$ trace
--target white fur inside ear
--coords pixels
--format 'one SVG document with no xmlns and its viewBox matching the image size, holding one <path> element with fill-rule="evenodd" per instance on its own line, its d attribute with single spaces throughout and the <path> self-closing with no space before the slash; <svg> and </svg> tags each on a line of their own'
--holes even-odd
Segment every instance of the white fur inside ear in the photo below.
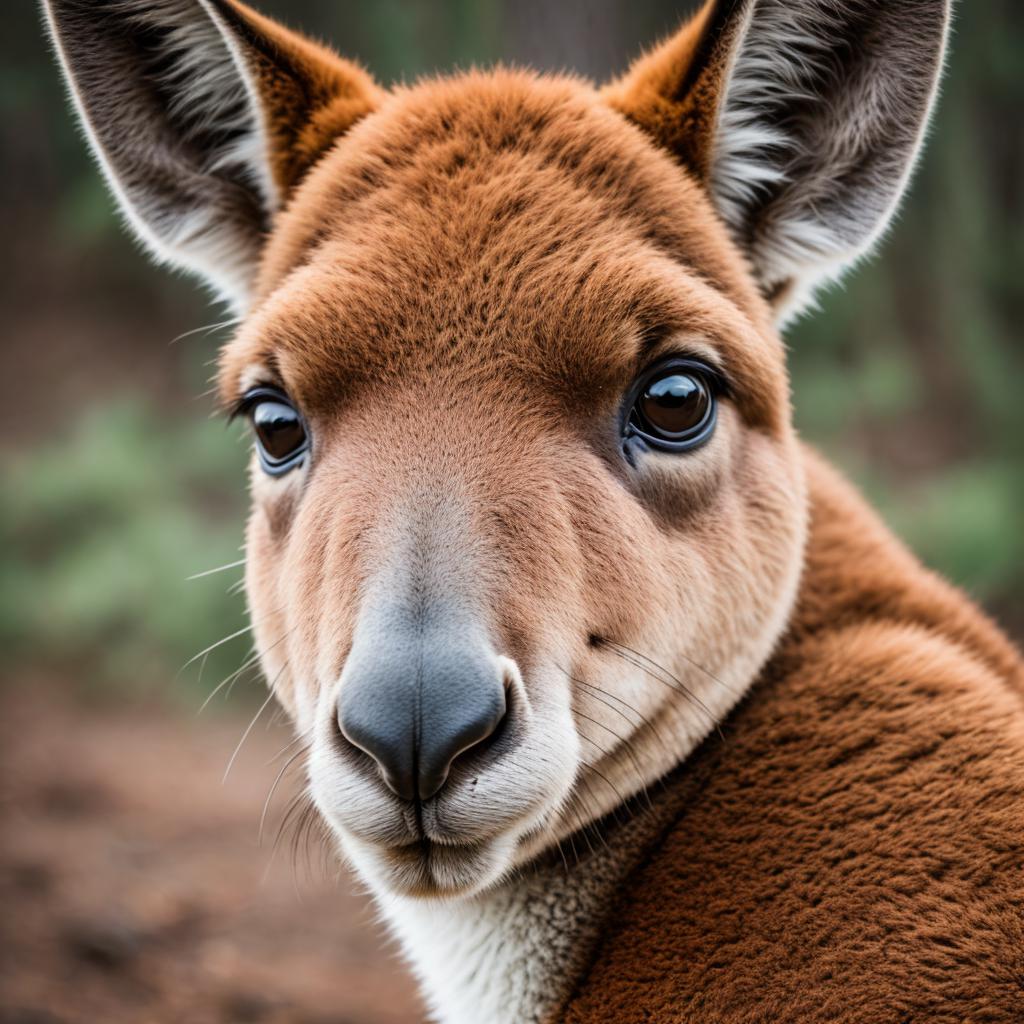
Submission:
<svg viewBox="0 0 1024 1024">
<path fill-rule="evenodd" d="M 131 103 L 131 90 L 112 82 L 109 95 L 88 95 L 78 71 L 82 44 L 66 37 L 68 30 L 48 2 L 45 13 L 75 107 L 92 149 L 131 229 L 157 260 L 201 275 L 238 315 L 245 311 L 258 257 L 259 215 L 269 217 L 281 203 L 271 172 L 268 141 L 256 88 L 238 45 L 208 0 L 109 0 L 97 5 L 95 19 L 121 20 L 124 31 L 144 34 L 159 55 L 159 71 L 154 77 L 162 93 L 170 97 L 165 112 L 177 135 L 173 143 L 193 160 L 184 176 L 175 163 L 161 164 L 161 147 L 169 145 L 156 124 L 148 138 L 143 112 L 133 122 L 134 131 L 119 137 L 100 121 L 96 111 L 115 103 Z M 252 218 L 247 218 L 233 197 L 243 190 L 253 193 Z M 141 56 L 137 67 L 110 66 L 110 75 L 149 74 Z M 86 57 L 94 61 L 102 50 L 102 33 L 97 29 L 97 41 L 86 43 L 95 51 Z M 180 178 L 180 195 L 167 185 Z M 96 94 L 96 72 L 92 71 L 90 89 Z M 132 161 L 132 146 L 138 147 L 139 161 Z"/>
<path fill-rule="evenodd" d="M 911 175 L 937 95 L 949 14 L 949 0 L 901 4 L 885 26 L 891 36 L 882 47 L 850 33 L 866 8 L 883 9 L 878 0 L 746 0 L 727 68 L 727 83 L 719 110 L 712 155 L 711 190 L 719 211 L 746 251 L 766 293 L 784 291 L 777 304 L 778 319 L 785 321 L 812 303 L 816 287 L 839 279 L 845 270 L 872 250 L 890 222 Z"/>
</svg>

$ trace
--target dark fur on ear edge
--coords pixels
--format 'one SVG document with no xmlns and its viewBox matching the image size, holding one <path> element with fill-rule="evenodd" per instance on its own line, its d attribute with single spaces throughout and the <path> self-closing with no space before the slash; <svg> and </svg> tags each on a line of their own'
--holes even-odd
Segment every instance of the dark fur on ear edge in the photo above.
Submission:
<svg viewBox="0 0 1024 1024">
<path fill-rule="evenodd" d="M 873 248 L 892 218 L 916 161 L 937 93 L 951 14 L 951 0 L 711 0 L 677 35 L 639 61 L 624 78 L 605 89 L 610 103 L 668 147 L 703 181 L 782 319 L 807 304 L 816 285 L 835 278 Z"/>
<path fill-rule="evenodd" d="M 379 92 L 364 72 L 328 51 L 284 29 L 233 0 L 43 0 L 47 23 L 74 103 L 93 150 L 131 228 L 158 259 L 203 275 L 237 310 L 244 309 L 264 236 L 285 196 L 330 142 L 376 105 Z"/>
</svg>

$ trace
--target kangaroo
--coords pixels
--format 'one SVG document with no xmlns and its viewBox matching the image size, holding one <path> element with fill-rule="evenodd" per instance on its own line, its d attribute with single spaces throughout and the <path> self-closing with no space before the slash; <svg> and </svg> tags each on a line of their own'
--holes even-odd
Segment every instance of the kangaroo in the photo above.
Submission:
<svg viewBox="0 0 1024 1024">
<path fill-rule="evenodd" d="M 498 67 L 384 90 L 363 69 L 233 0 L 45 0 L 49 31 L 89 142 L 131 229 L 158 260 L 199 274 L 240 317 L 218 363 L 224 410 L 250 420 L 254 438 L 245 572 L 252 627 L 270 685 L 305 743 L 309 793 L 342 853 L 370 888 L 419 980 L 431 1015 L 444 1024 L 695 1022 L 1010 1022 L 1024 1019 L 1024 668 L 1010 642 L 962 595 L 918 564 L 843 479 L 795 436 L 780 329 L 878 242 L 905 190 L 934 105 L 951 15 L 947 0 L 711 0 L 610 85 Z"/>
</svg>

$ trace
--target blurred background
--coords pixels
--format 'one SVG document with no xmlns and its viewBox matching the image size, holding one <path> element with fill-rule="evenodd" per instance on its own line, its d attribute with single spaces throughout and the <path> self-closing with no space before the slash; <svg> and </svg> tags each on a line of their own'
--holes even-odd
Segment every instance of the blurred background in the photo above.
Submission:
<svg viewBox="0 0 1024 1024">
<path fill-rule="evenodd" d="M 2 311 L 0 565 L 0 808 L 0 1024 L 281 1021 L 303 1024 L 370 1024 L 421 1019 L 413 987 L 377 928 L 363 896 L 300 833 L 295 781 L 286 777 L 269 808 L 262 846 L 257 837 L 262 808 L 290 736 L 268 707 L 249 735 L 225 784 L 218 780 L 266 691 L 248 656 L 239 568 L 186 578 L 238 560 L 246 505 L 244 437 L 215 417 L 206 391 L 219 339 L 217 311 L 193 284 L 153 269 L 124 233 L 68 110 L 33 4 L 20 0 L 0 10 L 0 307 Z M 982 602 L 1018 640 L 1024 640 L 1024 342 L 1024 12 L 1014 0 L 960 6 L 950 68 L 928 151 L 900 220 L 878 259 L 855 274 L 788 335 L 798 426 L 864 487 L 892 525 L 924 559 Z M 388 83 L 458 66 L 501 60 L 604 78 L 677 23 L 692 5 L 664 0 L 352 0 L 258 0 L 261 9 L 333 42 Z M 237 631 L 234 639 L 189 662 L 197 652 Z M 226 677 L 229 681 L 198 716 L 207 695 Z"/>
</svg>

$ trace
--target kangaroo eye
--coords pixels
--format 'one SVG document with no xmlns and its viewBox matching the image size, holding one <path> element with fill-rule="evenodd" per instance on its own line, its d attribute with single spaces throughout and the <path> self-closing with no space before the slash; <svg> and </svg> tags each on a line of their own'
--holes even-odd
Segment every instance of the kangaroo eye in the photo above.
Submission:
<svg viewBox="0 0 1024 1024">
<path fill-rule="evenodd" d="M 718 377 L 711 369 L 696 361 L 676 359 L 656 367 L 641 377 L 634 389 L 625 430 L 626 437 L 638 437 L 651 446 L 660 450 L 678 452 L 691 450 L 706 442 L 713 433 L 717 417 L 715 386 Z"/>
<path fill-rule="evenodd" d="M 260 389 L 246 396 L 245 407 L 251 421 L 255 435 L 257 449 L 263 469 L 271 475 L 281 475 L 300 464 L 309 447 L 308 435 L 301 415 L 283 394 L 264 389 Z"/>
</svg>

